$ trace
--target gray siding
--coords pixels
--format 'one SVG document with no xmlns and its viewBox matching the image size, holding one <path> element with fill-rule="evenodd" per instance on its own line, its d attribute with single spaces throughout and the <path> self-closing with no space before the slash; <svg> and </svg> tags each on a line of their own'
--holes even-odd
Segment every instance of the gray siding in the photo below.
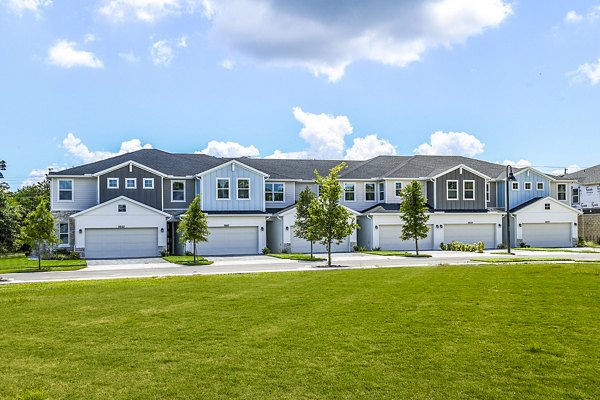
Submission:
<svg viewBox="0 0 600 400">
<path fill-rule="evenodd" d="M 174 209 L 186 209 L 194 198 L 195 196 L 195 179 L 164 179 L 163 182 L 164 187 L 163 194 L 164 208 L 165 210 Z M 171 181 L 185 181 L 185 202 L 171 202 Z M 203 210 L 204 208 L 203 204 L 202 206 Z"/>
<path fill-rule="evenodd" d="M 131 166 L 131 173 L 129 165 L 100 176 L 100 204 L 122 195 L 157 209 L 162 210 L 162 181 L 161 177 L 135 166 Z M 118 189 L 111 189 L 107 188 L 107 184 L 108 178 L 116 178 L 120 181 Z M 125 189 L 125 178 L 135 178 L 137 183 L 136 189 Z M 154 189 L 143 189 L 143 178 L 154 178 Z"/>
<path fill-rule="evenodd" d="M 497 205 L 497 196 L 496 187 L 497 183 L 495 182 L 490 182 L 490 200 L 488 203 L 488 207 L 496 207 Z"/>
<path fill-rule="evenodd" d="M 284 202 L 279 202 L 265 201 L 266 207 L 269 208 L 284 208 L 294 204 L 297 199 L 298 194 L 295 182 L 287 182 L 275 180 L 268 180 L 264 183 L 280 183 L 284 184 Z M 263 196 L 264 198 L 264 191 Z"/>
<path fill-rule="evenodd" d="M 203 210 L 212 211 L 262 210 L 264 209 L 264 180 L 263 176 L 235 163 L 235 169 L 231 168 L 233 164 L 228 164 L 203 176 L 201 185 L 203 194 Z M 217 200 L 216 191 L 217 178 L 229 178 L 230 182 L 230 187 L 229 200 Z M 250 200 L 237 200 L 237 178 L 246 178 L 250 179 Z"/>
<path fill-rule="evenodd" d="M 383 203 L 378 200 L 378 188 L 376 180 L 368 183 L 375 183 L 375 201 L 366 201 L 365 198 L 365 181 L 351 181 L 349 180 L 345 181 L 339 181 L 343 188 L 344 183 L 355 183 L 355 201 L 345 201 L 343 190 L 342 192 L 342 196 L 339 203 L 353 210 L 361 212 L 366 209 L 372 207 L 379 203 Z"/>
<path fill-rule="evenodd" d="M 432 208 L 434 205 L 434 183 L 431 181 L 427 181 L 426 186 L 426 194 L 427 202 Z"/>
<path fill-rule="evenodd" d="M 465 169 L 460 174 L 460 167 L 436 179 L 436 209 L 441 210 L 482 210 L 486 208 L 485 193 L 485 179 Z M 475 180 L 475 200 L 463 200 L 463 184 L 464 180 Z M 458 200 L 447 200 L 447 180 L 458 180 Z"/>
<path fill-rule="evenodd" d="M 58 211 L 78 211 L 87 209 L 98 204 L 97 193 L 97 178 L 93 177 L 88 178 L 51 178 L 51 209 Z M 59 201 L 58 181 L 63 179 L 68 179 L 73 181 L 73 201 Z"/>
</svg>

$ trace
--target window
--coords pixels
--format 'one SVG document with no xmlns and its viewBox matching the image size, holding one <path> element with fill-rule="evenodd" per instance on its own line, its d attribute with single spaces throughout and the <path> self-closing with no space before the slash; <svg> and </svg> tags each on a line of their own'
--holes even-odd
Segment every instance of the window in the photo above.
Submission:
<svg viewBox="0 0 600 400">
<path fill-rule="evenodd" d="M 384 201 L 385 199 L 385 184 L 384 182 L 380 182 L 379 185 L 379 199 L 380 201 Z"/>
<path fill-rule="evenodd" d="M 533 190 L 532 189 L 532 183 L 530 182 L 525 182 L 524 185 L 524 190 L 529 191 Z"/>
<path fill-rule="evenodd" d="M 563 201 L 567 200 L 566 199 L 566 184 L 559 184 L 557 185 L 558 191 L 558 200 Z"/>
<path fill-rule="evenodd" d="M 344 200 L 347 201 L 355 201 L 355 184 L 353 183 L 344 183 Z"/>
<path fill-rule="evenodd" d="M 59 180 L 59 200 L 62 201 L 73 201 L 73 180 Z"/>
<path fill-rule="evenodd" d="M 375 195 L 375 184 L 373 183 L 365 183 L 365 201 L 374 201 L 376 200 Z"/>
<path fill-rule="evenodd" d="M 574 204 L 578 204 L 579 202 L 579 189 L 577 188 L 572 188 L 572 203 Z"/>
<path fill-rule="evenodd" d="M 474 200 L 475 198 L 475 181 L 471 180 L 467 180 L 463 181 L 463 199 L 466 200 Z"/>
<path fill-rule="evenodd" d="M 118 207 L 118 212 L 126 212 L 126 205 L 124 204 L 119 204 Z"/>
<path fill-rule="evenodd" d="M 136 189 L 137 187 L 137 179 L 135 178 L 126 178 L 125 181 L 125 188 L 128 189 Z"/>
<path fill-rule="evenodd" d="M 544 189 L 544 182 L 537 182 L 536 185 L 536 190 L 541 191 L 545 190 Z"/>
<path fill-rule="evenodd" d="M 512 190 L 514 191 L 519 190 L 519 182 L 512 182 L 511 185 Z"/>
<path fill-rule="evenodd" d="M 154 178 L 144 178 L 143 181 L 143 188 L 146 189 L 154 189 Z"/>
<path fill-rule="evenodd" d="M 238 178 L 237 181 L 237 199 L 242 200 L 249 200 L 250 198 L 250 180 L 246 178 Z"/>
<path fill-rule="evenodd" d="M 59 245 L 68 245 L 69 243 L 69 224 L 67 223 L 60 223 L 59 226 Z"/>
<path fill-rule="evenodd" d="M 220 200 L 227 200 L 230 198 L 229 191 L 230 187 L 230 183 L 229 178 L 217 178 L 217 199 Z"/>
<path fill-rule="evenodd" d="M 491 194 L 490 196 L 490 184 L 488 183 L 486 183 L 486 202 L 490 202 L 491 201 L 490 198 Z"/>
<path fill-rule="evenodd" d="M 403 182 L 395 182 L 395 197 L 401 197 L 402 183 Z"/>
<path fill-rule="evenodd" d="M 458 181 L 456 180 L 448 180 L 447 183 L 447 200 L 458 200 Z"/>
<path fill-rule="evenodd" d="M 119 179 L 117 178 L 108 178 L 107 181 L 107 188 L 110 189 L 118 189 L 119 187 Z"/>
<path fill-rule="evenodd" d="M 284 202 L 284 198 L 285 186 L 283 183 L 265 183 L 265 201 L 274 202 Z M 320 187 L 319 190 L 320 193 Z"/>
<path fill-rule="evenodd" d="M 171 184 L 171 201 L 174 202 L 185 202 L 185 181 L 172 181 Z"/>
<path fill-rule="evenodd" d="M 545 210 L 550 210 L 550 203 L 545 203 Z"/>
</svg>

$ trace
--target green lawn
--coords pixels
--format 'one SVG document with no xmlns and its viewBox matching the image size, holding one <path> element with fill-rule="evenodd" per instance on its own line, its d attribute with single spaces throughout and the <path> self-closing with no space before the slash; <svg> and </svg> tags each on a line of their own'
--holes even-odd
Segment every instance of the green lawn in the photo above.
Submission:
<svg viewBox="0 0 600 400">
<path fill-rule="evenodd" d="M 364 250 L 366 251 L 361 251 L 362 253 L 367 254 L 377 255 L 384 256 L 393 256 L 414 257 L 431 257 L 431 255 L 422 253 L 417 254 L 405 251 L 391 250 Z"/>
<path fill-rule="evenodd" d="M 296 253 L 269 253 L 268 256 L 277 258 L 281 259 L 285 259 L 305 261 L 321 261 L 325 260 L 325 258 L 317 257 L 313 254 L 312 259 L 310 254 Z"/>
<path fill-rule="evenodd" d="M 598 253 L 597 251 L 586 249 L 569 249 L 547 248 L 535 248 L 531 247 L 533 248 L 516 248 L 515 250 L 535 251 L 542 252 L 557 252 L 578 253 Z"/>
<path fill-rule="evenodd" d="M 30 260 L 22 254 L 18 254 L 5 257 L 0 257 L 0 274 L 5 273 L 30 272 L 38 272 L 38 260 Z M 41 272 L 54 271 L 63 271 L 78 270 L 86 267 L 86 260 L 41 260 Z"/>
<path fill-rule="evenodd" d="M 600 399 L 600 264 L 481 266 L 402 268 L 186 277 L 0 286 L 0 344 L 0 398 L 12 399 L 25 393 L 40 393 L 39 398 L 106 399 L 402 399 Z"/>
<path fill-rule="evenodd" d="M 497 263 L 505 263 L 528 262 L 548 262 L 571 261 L 575 261 L 574 259 L 554 257 L 505 257 L 501 258 L 474 258 L 470 260 L 474 262 Z"/>
<path fill-rule="evenodd" d="M 194 264 L 194 256 L 166 256 L 161 258 L 165 260 L 172 263 L 191 266 L 196 265 L 208 265 L 213 264 L 213 261 L 207 260 L 204 258 L 196 255 L 196 263 Z"/>
</svg>

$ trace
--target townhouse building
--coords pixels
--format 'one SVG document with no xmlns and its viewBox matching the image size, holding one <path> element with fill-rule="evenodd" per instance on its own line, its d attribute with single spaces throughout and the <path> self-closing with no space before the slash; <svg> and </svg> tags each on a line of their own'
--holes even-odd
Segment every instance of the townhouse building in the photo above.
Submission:
<svg viewBox="0 0 600 400">
<path fill-rule="evenodd" d="M 582 215 L 579 218 L 579 235 L 586 240 L 600 240 L 600 165 L 596 165 L 573 173 L 565 174 L 562 178 L 576 181 L 571 186 L 570 194 L 572 203 L 574 207 L 582 211 Z"/>
</svg>

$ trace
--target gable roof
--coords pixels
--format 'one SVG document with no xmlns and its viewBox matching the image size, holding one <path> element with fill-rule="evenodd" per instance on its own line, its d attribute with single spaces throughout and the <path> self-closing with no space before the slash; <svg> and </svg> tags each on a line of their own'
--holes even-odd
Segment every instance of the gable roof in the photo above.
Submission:
<svg viewBox="0 0 600 400">
<path fill-rule="evenodd" d="M 198 174 L 198 176 L 202 176 L 210 173 L 219 169 L 224 168 L 230 165 L 238 165 L 243 168 L 245 168 L 253 172 L 268 178 L 269 175 L 248 165 L 241 162 L 236 159 L 231 160 L 204 171 Z"/>
<path fill-rule="evenodd" d="M 127 201 L 148 210 L 167 217 L 171 217 L 171 214 L 162 211 L 125 196 L 122 195 L 115 198 L 99 204 L 71 215 L 71 217 L 78 217 L 82 215 L 86 214 L 90 212 L 107 206 L 113 203 L 121 201 Z"/>
<path fill-rule="evenodd" d="M 563 203 L 549 196 L 547 197 L 537 197 L 530 200 L 520 205 L 515 207 L 510 210 L 511 213 L 519 213 L 524 210 L 532 206 L 537 203 L 542 201 L 546 202 L 553 203 L 570 211 L 574 212 L 578 214 L 582 214 L 582 211 L 578 210 Z"/>
<path fill-rule="evenodd" d="M 595 166 L 583 169 L 579 171 L 563 175 L 563 176 L 559 178 L 570 179 L 575 180 L 581 184 L 587 185 L 596 184 L 600 184 L 600 164 Z"/>
</svg>

